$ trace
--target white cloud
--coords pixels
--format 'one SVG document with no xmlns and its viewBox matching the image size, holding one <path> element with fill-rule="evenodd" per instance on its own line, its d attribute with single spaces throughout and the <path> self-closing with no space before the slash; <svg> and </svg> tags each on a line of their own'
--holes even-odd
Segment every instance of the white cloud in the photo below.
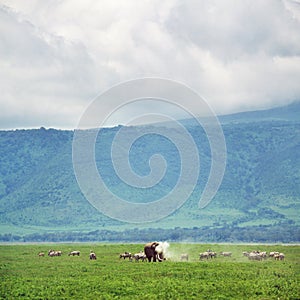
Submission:
<svg viewBox="0 0 300 300">
<path fill-rule="evenodd" d="M 148 76 L 165 77 L 181 81 L 193 88 L 206 98 L 211 106 L 219 113 L 227 113 L 247 109 L 265 108 L 283 104 L 300 99 L 300 33 L 299 2 L 290 0 L 280 1 L 174 1 L 75 1 L 66 0 L 58 1 L 17 1 L 3 0 L 4 5 L 0 9 L 0 79 L 1 97 L 0 128 L 49 126 L 64 128 L 74 128 L 85 107 L 96 94 L 121 81 Z"/>
</svg>

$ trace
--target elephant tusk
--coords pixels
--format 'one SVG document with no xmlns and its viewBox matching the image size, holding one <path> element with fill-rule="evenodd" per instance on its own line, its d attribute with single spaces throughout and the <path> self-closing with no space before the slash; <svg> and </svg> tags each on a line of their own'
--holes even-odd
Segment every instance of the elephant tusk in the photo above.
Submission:
<svg viewBox="0 0 300 300">
<path fill-rule="evenodd" d="M 159 257 L 159 256 L 158 254 L 157 258 L 161 263 L 163 260 L 163 259 Z"/>
</svg>

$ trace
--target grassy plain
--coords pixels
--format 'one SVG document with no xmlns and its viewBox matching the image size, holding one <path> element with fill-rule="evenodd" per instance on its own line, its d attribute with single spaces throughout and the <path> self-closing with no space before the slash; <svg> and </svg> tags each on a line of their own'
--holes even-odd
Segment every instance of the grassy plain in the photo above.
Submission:
<svg viewBox="0 0 300 300">
<path fill-rule="evenodd" d="M 36 244 L 34 245 L 1 245 L 0 270 L 0 299 L 300 299 L 300 246 L 267 245 L 177 244 L 171 244 L 169 248 L 170 259 L 161 263 L 131 262 L 119 258 L 119 254 L 125 251 L 138 252 L 144 247 L 140 244 Z M 250 250 L 277 251 L 285 253 L 286 257 L 284 261 L 276 261 L 270 258 L 263 261 L 249 261 L 241 252 Z M 232 251 L 232 257 L 218 257 L 212 260 L 199 261 L 199 253 L 209 248 L 219 253 L 221 251 Z M 63 250 L 62 257 L 47 257 L 48 249 Z M 180 262 L 180 253 L 189 253 L 189 262 Z M 66 255 L 73 250 L 81 250 L 81 256 L 75 257 Z M 97 261 L 89 261 L 90 250 L 96 251 Z M 37 257 L 40 251 L 45 252 L 45 257 Z"/>
</svg>

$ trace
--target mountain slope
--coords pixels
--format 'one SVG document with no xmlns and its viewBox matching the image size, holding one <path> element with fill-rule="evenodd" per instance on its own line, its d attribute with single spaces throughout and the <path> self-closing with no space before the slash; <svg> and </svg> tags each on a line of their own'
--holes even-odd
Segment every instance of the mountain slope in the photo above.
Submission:
<svg viewBox="0 0 300 300">
<path fill-rule="evenodd" d="M 286 107 L 270 110 L 268 119 L 268 112 L 256 112 L 227 116 L 225 121 L 221 116 L 227 147 L 227 165 L 222 184 L 216 196 L 206 208 L 200 210 L 197 205 L 210 170 L 210 148 L 203 129 L 185 122 L 199 149 L 201 162 L 201 176 L 193 193 L 183 206 L 168 217 L 156 223 L 139 224 L 138 228 L 203 228 L 208 226 L 212 229 L 231 226 L 247 227 L 260 226 L 293 226 L 289 230 L 294 233 L 290 240 L 295 240 L 299 233 L 300 219 L 298 212 L 300 208 L 300 123 L 295 116 L 300 114 L 300 106 L 295 104 Z M 96 210 L 83 196 L 78 186 L 74 175 L 72 163 L 72 144 L 73 132 L 42 128 L 37 130 L 0 131 L 0 229 L 3 234 L 16 232 L 22 234 L 33 232 L 111 230 L 116 231 L 132 229 L 138 226 L 111 219 Z M 138 140 L 133 146 L 130 153 L 131 167 L 141 176 L 149 173 L 148 159 L 157 152 L 162 154 L 168 164 L 168 170 L 161 184 L 150 190 L 132 188 L 120 181 L 114 172 L 110 157 L 110 145 L 119 127 L 104 130 L 104 136 L 96 143 L 96 158 L 98 167 L 109 188 L 129 201 L 138 202 L 148 202 L 158 198 L 172 190 L 177 181 L 180 168 L 178 164 L 179 158 L 176 148 L 165 139 L 153 135 Z M 139 127 L 124 128 L 128 135 L 140 130 Z"/>
<path fill-rule="evenodd" d="M 269 121 L 280 121 L 299 122 L 300 117 L 299 116 L 300 106 L 300 102 L 295 102 L 285 106 L 283 106 L 270 109 L 254 111 L 244 112 L 227 115 L 218 116 L 222 124 L 230 122 L 253 122 L 258 121 L 256 122 Z"/>
</svg>

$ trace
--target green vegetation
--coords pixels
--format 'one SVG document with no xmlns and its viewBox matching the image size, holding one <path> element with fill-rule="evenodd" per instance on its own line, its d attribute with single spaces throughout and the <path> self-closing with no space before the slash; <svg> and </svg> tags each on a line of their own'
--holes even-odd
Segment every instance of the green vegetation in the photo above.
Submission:
<svg viewBox="0 0 300 300">
<path fill-rule="evenodd" d="M 205 209 L 198 209 L 198 203 L 210 170 L 210 147 L 203 129 L 188 120 L 182 121 L 194 138 L 199 149 L 201 165 L 200 176 L 197 186 L 191 196 L 182 207 L 166 218 L 152 224 L 143 224 L 138 227 L 141 237 L 153 228 L 165 230 L 161 236 L 174 241 L 215 241 L 300 242 L 300 155 L 300 123 L 297 117 L 300 113 L 300 104 L 296 104 L 279 109 L 220 117 L 227 143 L 227 167 L 221 187 L 213 200 Z M 108 218 L 94 208 L 82 195 L 75 178 L 72 163 L 72 145 L 73 131 L 67 131 L 41 128 L 33 130 L 0 131 L 0 241 L 57 241 L 83 241 L 81 237 L 85 240 L 140 241 L 135 239 L 136 225 L 127 224 Z M 120 127 L 103 129 L 96 144 L 96 159 L 99 170 L 109 188 L 129 201 L 140 202 L 152 201 L 171 191 L 177 181 L 180 166 L 178 152 L 174 146 L 167 140 L 154 135 L 144 137 L 136 141 L 131 148 L 129 157 L 132 168 L 141 176 L 149 173 L 148 159 L 157 152 L 163 155 L 168 165 L 166 176 L 154 189 L 139 189 L 130 187 L 121 182 L 114 172 L 110 157 L 112 140 Z M 139 131 L 139 127 L 127 127 L 128 134 Z M 123 239 L 121 232 L 125 232 Z"/>
<path fill-rule="evenodd" d="M 162 263 L 130 262 L 119 258 L 119 254 L 125 251 L 136 253 L 143 249 L 143 244 L 39 244 L 35 245 L 0 245 L 1 256 L 0 265 L 1 286 L 0 299 L 300 299 L 299 285 L 300 273 L 300 246 L 267 245 L 171 244 L 169 248 L 170 259 Z M 261 261 L 249 261 L 241 252 L 250 250 L 271 251 L 279 251 L 285 254 L 285 261 L 276 261 L 271 258 Z M 232 251 L 232 257 L 223 257 L 219 256 L 215 259 L 199 261 L 199 253 L 209 249 L 218 252 L 223 251 Z M 63 250 L 62 257 L 48 257 L 47 253 L 49 249 Z M 180 253 L 189 253 L 189 262 L 180 262 Z M 73 257 L 67 255 L 71 250 L 80 250 L 82 255 Z M 97 255 L 97 260 L 89 261 L 90 250 L 94 250 Z M 40 251 L 45 252 L 45 257 L 37 257 Z"/>
<path fill-rule="evenodd" d="M 153 228 L 147 228 L 143 229 L 139 228 L 128 229 L 119 231 L 113 230 L 109 230 L 77 231 L 64 231 L 44 232 L 19 235 L 15 234 L 0 234 L 0 241 L 5 242 L 85 242 L 89 241 L 96 242 L 139 242 L 144 241 L 146 236 L 150 240 L 155 240 L 158 238 L 162 240 L 168 240 L 174 242 L 218 242 L 229 242 L 231 243 L 245 241 L 243 242 L 270 243 L 279 242 L 290 243 L 292 240 L 296 242 L 300 240 L 300 232 L 295 230 L 295 226 L 290 226 L 288 223 L 275 226 L 266 225 L 241 227 L 226 226 L 220 227 L 202 227 L 184 228 L 176 227 L 171 229 Z"/>
</svg>

